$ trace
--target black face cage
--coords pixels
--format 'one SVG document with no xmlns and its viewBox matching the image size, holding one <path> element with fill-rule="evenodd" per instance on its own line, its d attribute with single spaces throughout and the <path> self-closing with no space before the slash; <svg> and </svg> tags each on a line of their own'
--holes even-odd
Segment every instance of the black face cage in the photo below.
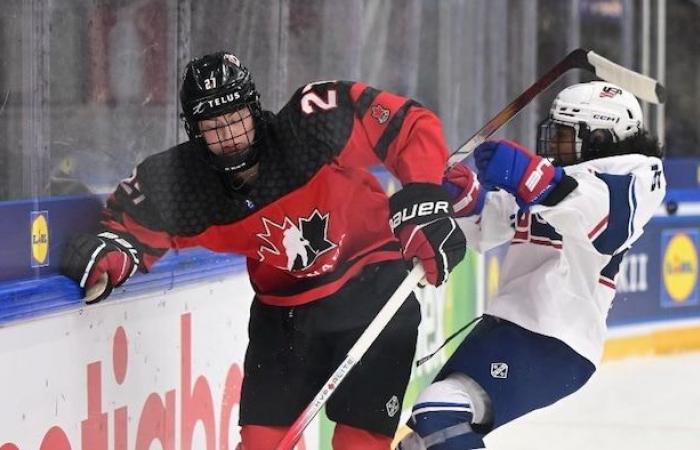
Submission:
<svg viewBox="0 0 700 450">
<path fill-rule="evenodd" d="M 578 162 L 581 158 L 582 150 L 582 130 L 587 129 L 586 123 L 580 123 L 576 125 L 556 120 L 548 116 L 538 124 L 536 154 L 550 160 L 556 165 L 561 165 L 563 161 L 574 161 Z M 571 151 L 567 152 L 563 151 L 561 144 L 568 144 Z M 564 136 L 563 129 L 569 129 L 573 131 Z"/>
<path fill-rule="evenodd" d="M 227 114 L 246 107 L 251 111 L 255 126 L 262 120 L 263 115 L 258 93 L 253 89 L 247 101 L 238 101 L 229 108 L 217 111 L 217 113 L 212 115 L 207 116 L 204 120 L 221 115 Z M 191 113 L 187 114 L 183 112 L 180 117 L 184 124 L 185 129 L 188 136 L 192 141 L 202 137 L 201 130 L 199 130 L 198 121 L 204 119 L 195 119 Z M 186 106 L 188 111 L 192 108 L 191 104 Z"/>
<path fill-rule="evenodd" d="M 216 168 L 224 172 L 233 174 L 244 171 L 254 166 L 259 160 L 259 143 L 263 138 L 265 129 L 259 102 L 254 101 L 242 105 L 243 110 L 247 106 L 252 118 L 252 129 L 249 129 L 244 126 L 241 135 L 230 135 L 226 138 L 223 134 L 224 129 L 239 122 L 243 122 L 248 117 L 245 112 L 242 112 L 240 117 L 230 121 L 225 119 L 228 113 L 221 114 L 219 120 L 224 119 L 225 123 L 217 126 L 211 130 L 216 130 L 217 142 L 204 142 L 204 145 L 221 144 L 224 149 L 222 153 L 216 154 L 208 150 L 206 153 L 211 164 Z M 246 142 L 245 148 L 239 149 L 234 145 L 234 141 L 241 136 L 245 136 L 254 129 L 255 133 L 252 141 Z M 199 137 L 203 139 L 201 131 L 198 127 Z"/>
</svg>

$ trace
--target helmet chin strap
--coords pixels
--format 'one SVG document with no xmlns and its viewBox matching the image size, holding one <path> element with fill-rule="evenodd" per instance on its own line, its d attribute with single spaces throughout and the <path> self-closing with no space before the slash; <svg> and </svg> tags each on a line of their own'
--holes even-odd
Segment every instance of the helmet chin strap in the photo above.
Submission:
<svg viewBox="0 0 700 450">
<path fill-rule="evenodd" d="M 223 155 L 218 155 L 210 151 L 206 143 L 202 138 L 201 143 L 203 156 L 212 168 L 219 172 L 229 175 L 235 175 L 244 172 L 253 167 L 259 162 L 260 153 L 257 141 L 247 149 L 241 152 L 235 154 Z"/>
</svg>

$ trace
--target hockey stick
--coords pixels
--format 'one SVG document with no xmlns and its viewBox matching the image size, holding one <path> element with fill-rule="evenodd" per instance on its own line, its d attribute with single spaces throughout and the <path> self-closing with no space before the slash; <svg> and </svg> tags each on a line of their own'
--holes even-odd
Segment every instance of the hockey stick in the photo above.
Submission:
<svg viewBox="0 0 700 450">
<path fill-rule="evenodd" d="M 572 69 L 581 69 L 586 70 L 594 74 L 599 78 L 617 85 L 643 100 L 656 104 L 665 102 L 665 89 L 660 83 L 653 79 L 623 67 L 589 50 L 579 48 L 571 52 L 490 120 L 478 131 L 457 149 L 450 157 L 450 164 L 455 163 L 472 153 L 475 148 L 503 126 L 522 110 L 535 97 L 547 89 L 562 75 Z"/>
<path fill-rule="evenodd" d="M 277 446 L 277 450 L 291 450 L 302 435 L 304 430 L 318 413 L 350 371 L 365 353 L 397 311 L 418 283 L 423 277 L 425 273 L 423 267 L 417 263 L 387 302 L 348 352 L 345 358 L 314 398 L 290 427 L 285 436 Z"/>
</svg>

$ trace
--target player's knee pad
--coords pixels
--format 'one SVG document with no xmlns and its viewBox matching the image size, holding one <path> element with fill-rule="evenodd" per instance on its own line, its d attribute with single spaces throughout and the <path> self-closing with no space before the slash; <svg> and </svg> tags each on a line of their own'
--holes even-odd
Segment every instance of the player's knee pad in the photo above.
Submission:
<svg viewBox="0 0 700 450">
<path fill-rule="evenodd" d="M 241 444 L 237 450 L 268 450 L 276 448 L 279 442 L 282 440 L 289 428 L 289 427 L 262 426 L 258 425 L 244 425 L 241 429 Z"/>
<path fill-rule="evenodd" d="M 422 438 L 416 432 L 411 432 L 401 440 L 395 450 L 429 450 Z M 450 443 L 445 442 L 431 447 L 431 449 L 456 448 L 462 450 L 466 449 L 477 450 L 485 450 L 483 441 L 479 437 L 474 437 L 472 444 L 456 440 Z"/>
<path fill-rule="evenodd" d="M 342 424 L 336 424 L 332 440 L 332 448 L 335 450 L 354 450 L 358 449 L 369 450 L 391 450 L 392 437 L 376 433 Z"/>
<path fill-rule="evenodd" d="M 411 432 L 402 439 L 398 444 L 395 450 L 428 450 L 422 438 L 415 432 Z"/>
<path fill-rule="evenodd" d="M 435 450 L 468 449 L 483 448 L 483 442 L 480 434 L 474 432 L 472 424 L 487 424 L 493 419 L 489 397 L 479 385 L 466 375 L 455 373 L 440 381 L 433 383 L 420 394 L 413 409 L 409 425 L 421 438 L 426 449 Z"/>
</svg>

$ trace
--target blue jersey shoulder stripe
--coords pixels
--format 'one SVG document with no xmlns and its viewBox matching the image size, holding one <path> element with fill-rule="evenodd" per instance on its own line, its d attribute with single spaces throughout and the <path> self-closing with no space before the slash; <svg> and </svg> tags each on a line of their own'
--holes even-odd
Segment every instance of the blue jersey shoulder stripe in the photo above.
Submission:
<svg viewBox="0 0 700 450">
<path fill-rule="evenodd" d="M 607 228 L 593 241 L 593 245 L 600 253 L 612 255 L 616 250 L 626 242 L 629 237 L 633 235 L 634 231 L 633 221 L 637 203 L 634 191 L 634 179 L 632 175 L 623 175 L 595 174 L 607 184 L 610 195 L 609 214 Z"/>
</svg>

